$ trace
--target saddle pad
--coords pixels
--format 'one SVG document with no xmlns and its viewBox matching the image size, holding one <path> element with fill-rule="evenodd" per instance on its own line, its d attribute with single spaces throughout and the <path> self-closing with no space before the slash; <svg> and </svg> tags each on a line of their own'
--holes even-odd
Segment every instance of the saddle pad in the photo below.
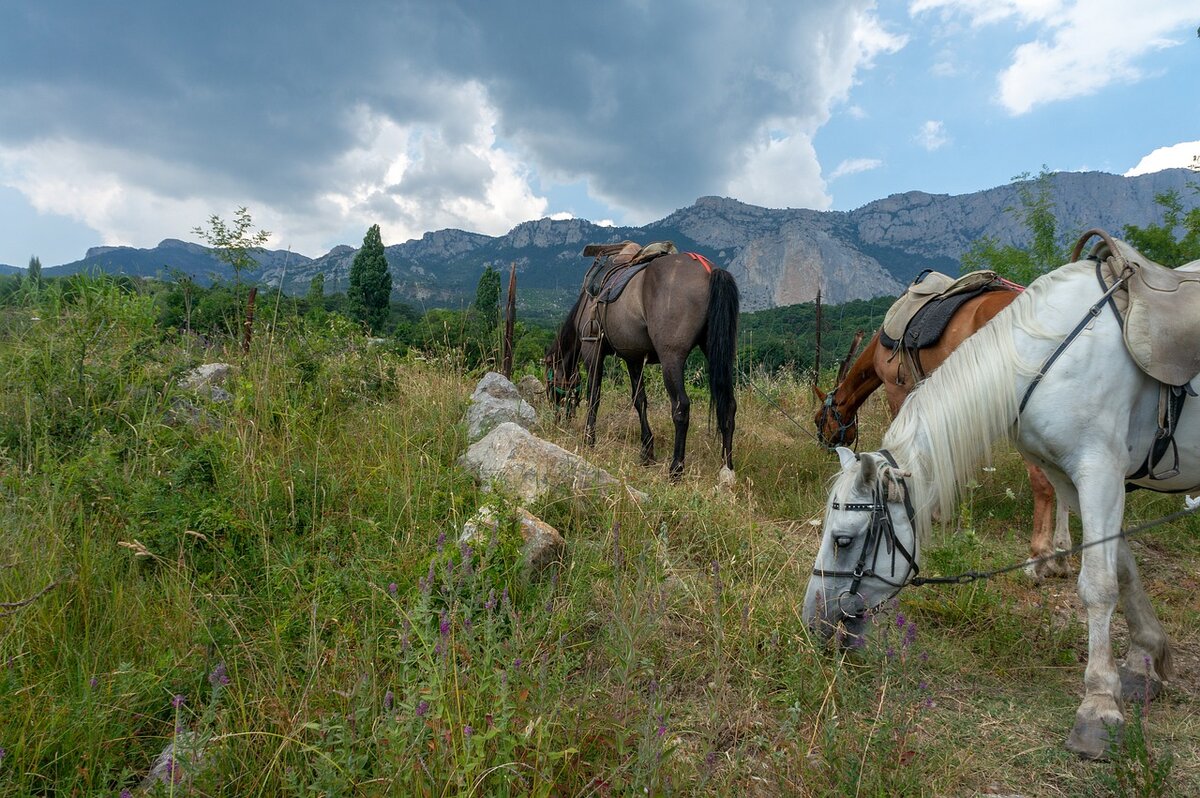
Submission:
<svg viewBox="0 0 1200 798">
<path fill-rule="evenodd" d="M 894 349 L 901 344 L 907 349 L 922 349 L 936 344 L 940 339 L 950 320 L 963 304 L 990 289 L 987 285 L 968 291 L 931 299 L 918 309 L 915 315 L 911 318 L 900 339 L 893 338 L 884 329 L 880 335 L 880 342 L 889 349 Z"/>
<path fill-rule="evenodd" d="M 936 271 L 926 270 L 914 281 L 889 309 L 885 315 L 882 330 L 885 335 L 894 341 L 902 338 L 910 322 L 921 308 L 934 299 L 977 290 L 996 281 L 997 277 L 995 272 L 987 270 L 976 271 L 955 279 Z"/>
<path fill-rule="evenodd" d="M 585 256 L 594 255 L 595 259 L 585 274 L 583 288 L 588 295 L 594 297 L 598 295 L 609 275 L 618 268 L 631 262 L 642 249 L 641 245 L 631 241 L 626 241 L 619 244 L 586 246 L 583 252 Z"/>
<path fill-rule="evenodd" d="M 651 261 L 645 261 L 638 263 L 634 263 L 609 272 L 601 289 L 596 297 L 597 303 L 603 304 L 613 302 L 618 298 L 633 276 L 647 267 Z"/>
</svg>

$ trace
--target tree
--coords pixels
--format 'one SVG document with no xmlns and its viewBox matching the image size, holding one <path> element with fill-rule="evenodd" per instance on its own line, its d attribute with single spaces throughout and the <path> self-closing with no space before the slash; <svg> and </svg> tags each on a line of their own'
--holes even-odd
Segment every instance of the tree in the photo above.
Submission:
<svg viewBox="0 0 1200 798">
<path fill-rule="evenodd" d="M 192 231 L 194 235 L 204 240 L 213 248 L 218 259 L 230 266 L 234 273 L 235 298 L 239 296 L 242 272 L 258 265 L 253 253 L 261 251 L 264 244 L 269 240 L 271 232 L 263 230 L 254 231 L 251 214 L 244 205 L 236 210 L 232 222 L 228 223 L 216 214 L 210 216 L 206 227 L 196 226 Z"/>
<path fill-rule="evenodd" d="M 1155 196 L 1155 201 L 1164 211 L 1163 223 L 1142 228 L 1132 225 L 1125 225 L 1122 236 L 1133 246 L 1150 259 L 1168 267 L 1174 268 L 1200 258 L 1200 206 L 1185 211 L 1178 190 L 1169 190 Z M 1192 190 L 1200 195 L 1200 186 L 1191 183 Z M 1182 236 L 1176 239 L 1176 229 L 1181 229 Z"/>
<path fill-rule="evenodd" d="M 39 257 L 32 256 L 28 265 L 28 277 L 31 284 L 36 288 L 40 288 L 44 286 L 44 281 L 42 275 L 42 267 Z"/>
<path fill-rule="evenodd" d="M 310 312 L 315 312 L 324 309 L 324 290 L 325 276 L 323 272 L 319 272 L 312 277 L 307 294 L 306 299 Z"/>
<path fill-rule="evenodd" d="M 379 225 L 371 225 L 365 236 L 362 246 L 355 256 L 350 271 L 348 296 L 353 314 L 373 332 L 381 330 L 388 317 L 392 280 L 381 239 Z"/>
<path fill-rule="evenodd" d="M 499 305 L 501 280 L 499 271 L 489 265 L 485 269 L 478 283 L 473 308 L 481 320 L 485 329 L 490 332 L 497 327 L 499 320 Z"/>
<path fill-rule="evenodd" d="M 1026 248 L 1000 244 L 994 237 L 985 236 L 976 241 L 962 256 L 962 273 L 983 269 L 990 269 L 1007 278 L 1026 286 L 1037 277 L 1063 264 L 1065 245 L 1058 240 L 1051 181 L 1054 174 L 1044 165 L 1037 178 L 1032 180 L 1027 172 L 1013 178 L 1021 205 L 1005 209 L 1025 225 L 1031 235 L 1030 245 Z"/>
</svg>

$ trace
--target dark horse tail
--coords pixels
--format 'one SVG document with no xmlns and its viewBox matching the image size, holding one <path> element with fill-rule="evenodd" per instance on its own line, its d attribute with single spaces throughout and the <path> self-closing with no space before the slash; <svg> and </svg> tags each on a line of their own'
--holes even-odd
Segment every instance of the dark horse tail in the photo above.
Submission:
<svg viewBox="0 0 1200 798">
<path fill-rule="evenodd" d="M 727 448 L 732 437 L 736 410 L 734 367 L 736 355 L 737 333 L 740 299 L 736 283 L 729 271 L 714 268 L 711 275 L 707 316 L 706 352 L 709 365 L 709 384 L 711 400 L 715 407 L 718 427 Z M 731 453 L 727 450 L 724 454 L 727 460 L 731 460 Z"/>
</svg>

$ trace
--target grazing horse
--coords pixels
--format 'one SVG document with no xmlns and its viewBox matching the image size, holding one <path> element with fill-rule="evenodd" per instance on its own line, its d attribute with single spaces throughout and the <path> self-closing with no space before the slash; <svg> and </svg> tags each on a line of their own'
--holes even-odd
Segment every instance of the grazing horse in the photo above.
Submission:
<svg viewBox="0 0 1200 798">
<path fill-rule="evenodd" d="M 1081 516 L 1083 543 L 1077 589 L 1087 615 L 1089 643 L 1083 697 L 1065 746 L 1087 758 L 1105 758 L 1124 723 L 1124 701 L 1153 699 L 1171 670 L 1171 648 L 1143 587 L 1134 557 L 1121 531 L 1127 487 L 1182 494 L 1200 485 L 1200 400 L 1181 401 L 1200 384 L 1200 260 L 1173 271 L 1153 264 L 1121 242 L 1093 230 L 1076 244 L 1075 259 L 1091 235 L 1103 236 L 1088 259 L 1076 260 L 1038 279 L 991 322 L 969 338 L 906 400 L 884 437 L 881 451 L 858 454 L 840 447 L 841 471 L 831 484 L 820 547 L 805 598 L 804 619 L 825 640 L 842 624 L 846 635 L 861 635 L 869 623 L 868 613 L 920 577 L 918 571 L 933 512 L 954 513 L 957 498 L 997 439 L 1010 437 L 1025 457 L 1041 465 L 1058 493 Z M 1119 669 L 1112 652 L 1110 620 L 1119 600 L 1129 628 L 1129 649 Z"/>
<path fill-rule="evenodd" d="M 698 345 L 708 360 L 710 397 L 722 441 L 722 482 L 733 480 L 732 440 L 735 426 L 734 364 L 739 306 L 738 288 L 729 272 L 715 267 L 701 256 L 683 252 L 657 257 L 631 278 L 615 301 L 601 302 L 583 290 L 546 353 L 547 393 L 557 406 L 570 405 L 578 390 L 580 364 L 586 365 L 588 411 L 585 426 L 585 442 L 593 446 L 605 357 L 615 355 L 625 361 L 629 374 L 633 401 L 641 426 L 641 455 L 643 464 L 654 461 L 654 438 L 648 422 L 643 370 L 646 363 L 661 363 L 664 382 L 670 400 L 675 432 L 674 449 L 668 473 L 677 480 L 683 472 L 691 405 L 684 386 L 684 364 L 690 352 Z"/>
<path fill-rule="evenodd" d="M 838 386 L 826 396 L 814 385 L 813 389 L 821 403 L 814 418 L 820 440 L 827 446 L 852 446 L 857 438 L 857 410 L 875 390 L 883 385 L 893 418 L 909 394 L 925 375 L 914 371 L 913 358 L 899 356 L 882 344 L 878 330 L 866 348 L 839 378 Z M 1029 573 L 1035 579 L 1065 577 L 1071 572 L 1064 558 L 1054 556 L 1054 552 L 1071 548 L 1068 511 L 1061 503 L 1055 513 L 1053 487 L 1038 467 L 1026 461 L 1034 502 Z M 927 374 L 941 365 L 955 348 L 1019 296 L 1018 288 L 988 290 L 968 300 L 955 311 L 938 341 L 931 346 L 918 350 L 919 369 Z"/>
</svg>

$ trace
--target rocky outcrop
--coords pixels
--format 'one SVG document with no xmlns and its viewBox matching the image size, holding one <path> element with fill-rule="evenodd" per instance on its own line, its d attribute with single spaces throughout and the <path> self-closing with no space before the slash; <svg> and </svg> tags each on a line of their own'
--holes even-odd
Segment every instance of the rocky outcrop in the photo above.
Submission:
<svg viewBox="0 0 1200 798">
<path fill-rule="evenodd" d="M 501 423 L 512 422 L 528 429 L 536 423 L 537 415 L 533 407 L 523 399 L 516 386 L 498 372 L 488 372 L 479 383 L 471 398 L 466 415 L 469 441 L 477 441 Z"/>
<path fill-rule="evenodd" d="M 525 502 L 533 502 L 555 492 L 572 494 L 598 492 L 606 494 L 625 489 L 621 482 L 603 469 L 560 447 L 537 437 L 527 430 L 512 422 L 504 422 L 471 446 L 459 460 L 459 465 L 466 469 L 484 486 L 496 485 Z"/>
</svg>

